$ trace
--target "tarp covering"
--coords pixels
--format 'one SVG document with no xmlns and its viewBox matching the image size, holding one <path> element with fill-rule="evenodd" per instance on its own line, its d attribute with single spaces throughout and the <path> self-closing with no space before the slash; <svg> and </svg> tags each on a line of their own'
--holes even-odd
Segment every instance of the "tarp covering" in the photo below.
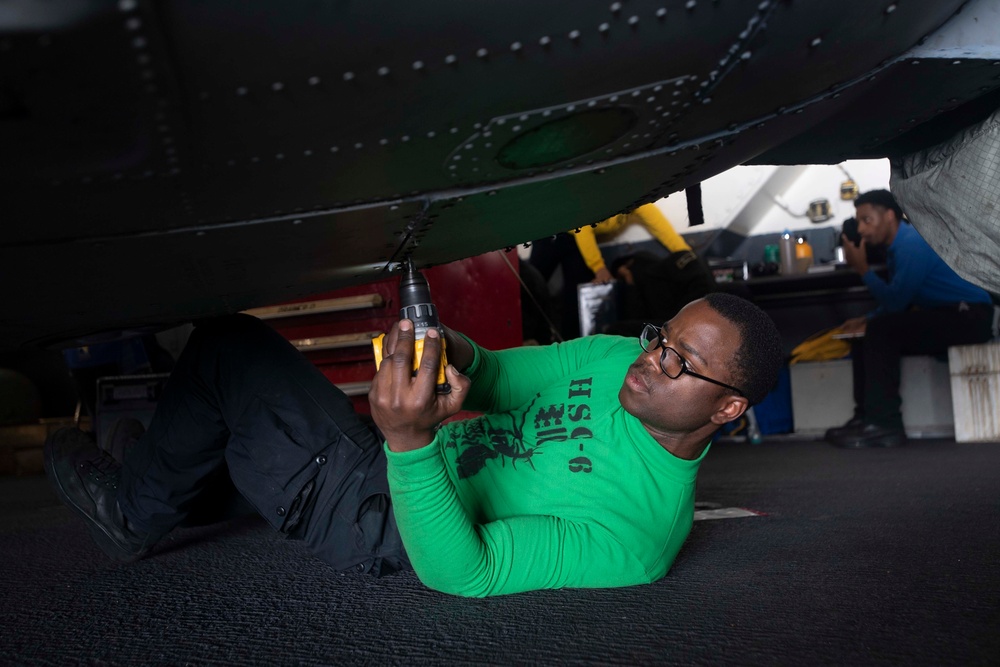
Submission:
<svg viewBox="0 0 1000 667">
<path fill-rule="evenodd" d="M 966 129 L 947 142 L 892 162 L 890 186 L 907 216 L 923 237 L 952 268 L 963 277 L 993 293 L 1000 293 L 1000 109 L 980 124 Z"/>
</svg>

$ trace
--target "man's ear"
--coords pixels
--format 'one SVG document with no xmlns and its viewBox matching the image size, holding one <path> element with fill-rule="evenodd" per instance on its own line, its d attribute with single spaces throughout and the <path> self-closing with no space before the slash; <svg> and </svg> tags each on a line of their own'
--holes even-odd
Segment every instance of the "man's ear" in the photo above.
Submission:
<svg viewBox="0 0 1000 667">
<path fill-rule="evenodd" d="M 723 403 L 712 416 L 711 421 L 716 425 L 721 426 L 727 423 L 735 420 L 742 416 L 749 407 L 748 399 L 744 397 L 734 395 L 730 395 L 723 399 Z"/>
<path fill-rule="evenodd" d="M 902 225 L 902 220 L 896 214 L 895 210 L 890 208 L 884 208 L 884 214 L 887 218 L 890 214 L 891 216 L 890 224 L 891 223 L 897 226 Z"/>
</svg>

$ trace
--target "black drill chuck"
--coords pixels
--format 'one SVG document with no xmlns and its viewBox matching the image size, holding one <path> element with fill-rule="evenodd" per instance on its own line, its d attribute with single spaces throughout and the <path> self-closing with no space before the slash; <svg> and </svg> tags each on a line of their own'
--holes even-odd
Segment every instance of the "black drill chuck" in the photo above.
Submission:
<svg viewBox="0 0 1000 667">
<path fill-rule="evenodd" d="M 412 259 L 408 257 L 404 265 L 399 287 L 400 311 L 400 319 L 409 319 L 413 322 L 415 341 L 415 372 L 423 350 L 423 340 L 428 330 L 433 328 L 438 330 L 442 347 L 437 386 L 437 393 L 449 393 L 451 389 L 450 384 L 446 381 L 445 370 L 447 363 L 444 345 L 444 339 L 436 307 L 432 301 L 429 286 L 423 275 L 415 268 Z"/>
<path fill-rule="evenodd" d="M 411 258 L 407 258 L 399 286 L 400 312 L 400 319 L 408 319 L 412 321 L 414 326 L 415 339 L 420 340 L 424 338 L 427 330 L 434 327 L 440 331 L 440 323 L 436 307 L 432 301 L 429 286 L 423 275 L 415 267 Z"/>
</svg>

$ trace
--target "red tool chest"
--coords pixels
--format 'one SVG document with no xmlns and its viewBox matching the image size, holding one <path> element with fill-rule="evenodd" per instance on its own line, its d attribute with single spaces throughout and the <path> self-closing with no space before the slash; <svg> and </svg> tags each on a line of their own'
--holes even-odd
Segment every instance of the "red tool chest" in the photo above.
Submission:
<svg viewBox="0 0 1000 667">
<path fill-rule="evenodd" d="M 371 343 L 371 338 L 388 330 L 398 318 L 398 275 L 382 281 L 339 290 L 276 306 L 247 311 L 262 318 L 308 356 L 324 375 L 348 394 L 359 412 L 369 414 L 367 395 L 375 369 Z M 520 345 L 522 341 L 520 286 L 517 275 L 518 260 L 516 251 L 498 251 L 423 270 L 443 324 L 463 333 L 488 349 L 501 349 Z"/>
</svg>

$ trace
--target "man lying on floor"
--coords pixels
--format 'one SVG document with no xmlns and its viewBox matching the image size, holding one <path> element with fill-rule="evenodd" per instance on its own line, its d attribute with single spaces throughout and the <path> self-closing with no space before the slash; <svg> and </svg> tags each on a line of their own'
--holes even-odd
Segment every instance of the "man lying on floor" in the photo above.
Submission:
<svg viewBox="0 0 1000 667">
<path fill-rule="evenodd" d="M 593 336 L 549 346 L 491 352 L 446 329 L 451 394 L 435 393 L 441 338 L 429 331 L 419 372 L 412 376 L 413 324 L 404 319 L 388 334 L 369 398 L 377 431 L 355 414 L 349 400 L 291 345 L 263 323 L 241 314 L 197 326 L 167 385 L 147 432 L 137 432 L 121 467 L 80 430 L 63 429 L 46 444 L 46 470 L 60 498 L 85 519 L 95 541 L 113 559 L 128 561 L 143 557 L 158 540 L 184 519 L 207 481 L 225 463 L 238 490 L 276 530 L 305 541 L 317 556 L 338 569 L 382 574 L 412 567 L 426 586 L 457 595 L 485 596 L 545 588 L 625 586 L 655 581 L 665 575 L 691 529 L 696 473 L 716 430 L 761 400 L 775 383 L 783 360 L 780 338 L 770 317 L 749 302 L 721 292 L 691 303 L 662 327 L 647 326 L 639 338 Z M 439 425 L 462 409 L 484 412 L 481 417 Z"/>
</svg>

